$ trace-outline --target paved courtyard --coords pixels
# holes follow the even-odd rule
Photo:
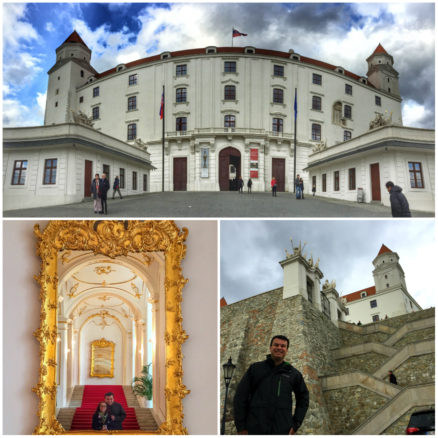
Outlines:
[[[236,192],[158,192],[112,200],[108,200],[108,217],[125,218],[157,218],[200,217],[252,217],[257,218],[325,217],[333,218],[346,217],[376,217],[387,218],[391,217],[390,208],[375,204],[364,204],[310,196],[303,200],[296,200],[293,193],[278,193],[276,197],[272,197],[271,193],[240,194]],[[75,204],[8,211],[4,212],[4,217],[37,217],[72,218],[103,217],[94,214],[92,201],[87,201]],[[434,213],[412,212],[414,217],[434,217]]]

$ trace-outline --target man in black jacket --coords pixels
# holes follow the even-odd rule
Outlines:
[[[392,215],[394,217],[411,217],[411,213],[409,208],[409,204],[405,196],[401,193],[402,189],[398,186],[394,185],[395,184],[391,181],[386,182],[386,187],[390,195],[390,199]]]
[[[110,187],[110,186],[109,182],[105,173],[102,174],[101,187],[101,192],[102,210],[102,214],[108,214],[107,203],[107,192],[109,191]]]
[[[126,413],[123,408],[122,405],[114,401],[114,395],[111,391],[105,394],[104,399],[108,407],[108,415],[110,416],[111,420],[108,425],[108,430],[122,430],[122,423],[126,416]]]
[[[270,353],[265,361],[255,363],[250,366],[238,385],[234,399],[234,418],[236,427],[239,434],[280,435],[295,434],[303,421],[309,405],[309,393],[301,373],[284,360],[289,347],[289,340],[283,335],[273,336],[270,345]],[[296,403],[294,415],[292,415],[292,391],[295,395]]]

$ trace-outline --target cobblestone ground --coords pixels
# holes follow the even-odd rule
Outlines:
[[[271,193],[240,194],[236,192],[159,192],[136,196],[126,197],[122,199],[108,200],[108,217],[127,218],[131,217],[164,218],[189,217],[254,217],[258,218],[271,217],[289,218],[296,217],[372,217],[391,218],[391,208],[376,204],[364,204],[310,196],[303,200],[297,200],[292,193],[278,193],[276,197],[272,197]],[[55,218],[102,217],[93,213],[93,204],[88,200],[80,203],[58,206],[6,211],[3,217],[51,217]],[[412,212],[414,217],[434,217],[434,213],[417,212]]]

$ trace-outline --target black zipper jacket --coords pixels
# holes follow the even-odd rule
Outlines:
[[[234,399],[234,418],[237,431],[247,430],[249,434],[260,434],[287,435],[292,427],[296,432],[304,420],[309,404],[309,393],[301,373],[285,361],[277,367],[269,355],[265,361],[255,363],[250,366],[237,387]],[[295,395],[296,403],[294,415],[292,415],[292,391]]]

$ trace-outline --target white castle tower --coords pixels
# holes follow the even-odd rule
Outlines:
[[[378,89],[389,93],[398,97],[400,97],[398,73],[393,67],[394,61],[393,57],[389,54],[386,51],[380,43],[371,56],[367,57],[368,69],[368,81]]]
[[[65,40],[63,44],[56,49],[56,63],[48,72],[49,76],[44,124],[48,125],[66,123],[73,121],[73,115],[72,111],[77,112],[78,104],[77,99],[76,88],[86,83],[89,77],[98,74],[90,64],[91,51],[83,41],[77,32],[73,30],[73,33]]]

